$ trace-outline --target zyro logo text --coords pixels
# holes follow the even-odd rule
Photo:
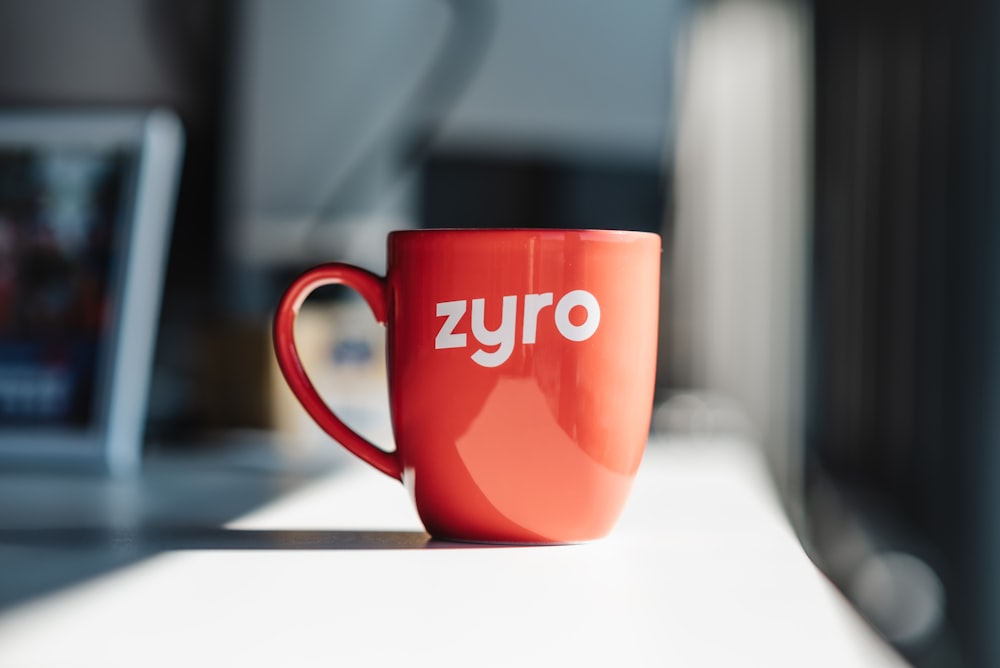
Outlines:
[[[593,294],[585,290],[574,290],[565,294],[554,304],[553,292],[524,295],[521,344],[535,344],[538,320],[543,311],[550,309],[557,330],[567,340],[577,342],[588,340],[598,329],[601,315],[599,303]],[[495,329],[488,328],[485,323],[486,300],[482,298],[471,299],[471,333],[480,346],[471,356],[472,360],[483,367],[498,367],[510,358],[516,342],[516,325],[519,300],[517,294],[502,297],[500,323]],[[435,338],[435,349],[467,348],[468,330],[463,331],[463,321],[470,299],[436,303],[436,316],[445,318]],[[585,312],[585,318],[576,325],[571,321],[570,314],[575,308]],[[496,347],[495,351],[489,352],[482,347]]]

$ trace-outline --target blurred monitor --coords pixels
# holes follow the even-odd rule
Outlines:
[[[0,113],[0,463],[66,465],[123,472],[136,468],[139,461],[152,354],[182,146],[182,129],[173,114],[160,110],[149,112],[34,112]]]

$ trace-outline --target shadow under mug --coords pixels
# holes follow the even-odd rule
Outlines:
[[[371,466],[404,483],[429,534],[440,539],[512,543],[553,543],[586,541],[602,537],[612,529],[626,501],[648,437],[655,379],[659,300],[661,241],[657,234],[599,230],[511,229],[503,230],[415,230],[390,233],[385,278],[345,263],[322,264],[303,273],[286,291],[278,307],[273,329],[277,360],[287,382],[310,416],[332,437]],[[396,451],[383,451],[354,432],[331,411],[308,378],[295,345],[294,324],[299,308],[312,291],[326,284],[343,284],[359,292],[387,332],[388,385]]]

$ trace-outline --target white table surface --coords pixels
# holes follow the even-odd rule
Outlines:
[[[460,666],[606,665],[625,666],[885,666],[906,665],[869,628],[806,557],[779,508],[755,451],[736,440],[650,443],[627,508],[611,537],[590,544],[541,547],[481,547],[429,542],[401,485],[355,461],[226,525],[118,568],[0,611],[0,666],[13,668],[54,667],[455,665]]]

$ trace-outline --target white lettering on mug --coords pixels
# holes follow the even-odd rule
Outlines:
[[[440,317],[447,317],[435,339],[435,349],[462,348],[466,346],[466,334],[453,332],[466,310],[466,300],[456,301],[444,302],[436,304],[436,315]]]
[[[577,342],[589,339],[597,329],[600,321],[600,307],[595,297],[590,293],[584,290],[575,290],[566,294],[557,304],[555,314],[555,322],[558,330],[566,339]],[[583,307],[587,313],[587,319],[579,325],[573,325],[568,316],[574,307]]]
[[[522,342],[526,344],[534,344],[536,341],[536,334],[537,318],[540,312],[544,307],[553,305],[553,292],[540,294],[529,294],[525,296],[524,311],[524,318],[522,336]]]
[[[517,306],[517,296],[503,296],[502,303],[502,313],[499,327],[492,331],[485,326],[485,299],[480,298],[472,300],[472,333],[476,340],[481,344],[488,346],[498,346],[495,351],[490,352],[480,349],[472,355],[472,359],[482,367],[497,367],[508,359],[513,351],[515,334],[514,330],[515,326]]]
[[[510,358],[515,344],[518,297],[514,295],[503,296],[499,325],[493,330],[486,326],[486,300],[482,298],[472,299],[471,329],[473,336],[481,346],[497,347],[490,353],[481,347],[471,355],[472,360],[481,366],[489,368],[500,366]],[[553,318],[557,329],[562,336],[569,341],[580,342],[587,340],[598,330],[601,315],[600,306],[594,295],[585,290],[573,290],[562,297],[555,306]],[[468,299],[436,303],[436,316],[446,318],[435,338],[435,349],[465,348],[467,344],[467,333],[456,331],[468,307]],[[527,294],[524,298],[524,315],[521,336],[522,344],[536,344],[538,318],[545,308],[553,306],[553,292],[537,294]],[[584,309],[587,317],[579,324],[573,324],[569,314],[577,307]]]

